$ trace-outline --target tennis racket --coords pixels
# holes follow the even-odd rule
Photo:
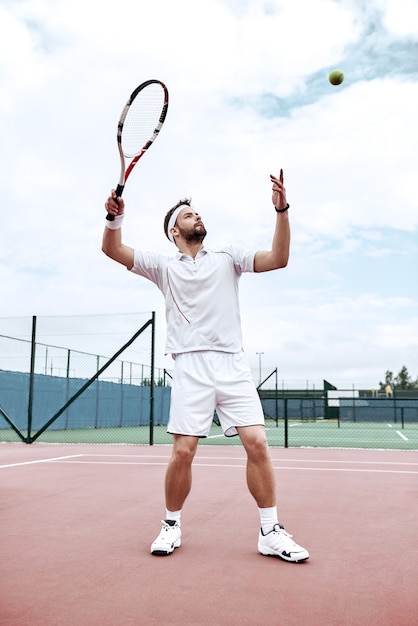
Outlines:
[[[161,129],[167,114],[169,98],[168,91],[165,85],[160,80],[148,80],[137,87],[130,96],[122,112],[118,123],[117,142],[121,163],[120,178],[115,192],[118,197],[122,196],[123,191],[127,180],[135,165],[146,152],[156,139]],[[116,218],[108,213],[105,219],[112,221]]]

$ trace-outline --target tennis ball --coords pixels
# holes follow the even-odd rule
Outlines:
[[[339,85],[343,82],[344,78],[344,75],[342,71],[338,69],[331,71],[329,75],[329,82],[333,85]]]

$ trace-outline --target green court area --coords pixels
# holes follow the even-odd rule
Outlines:
[[[344,448],[375,449],[418,450],[418,421],[404,424],[383,422],[343,422],[323,420],[312,421],[291,419],[287,423],[287,430],[284,420],[266,420],[266,430],[270,446],[287,447],[321,447]],[[47,430],[35,441],[41,443],[68,443],[127,444],[142,445],[171,443],[171,436],[167,434],[165,426],[154,426],[152,433],[149,426],[63,430]],[[240,445],[239,437],[226,438],[219,426],[213,423],[209,437],[201,440],[201,445]],[[21,440],[12,429],[0,429],[0,442],[20,442]]]
[[[341,422],[330,420],[289,420],[287,424],[287,438],[284,420],[279,420],[276,426],[275,420],[266,420],[266,431],[270,446],[286,447],[286,442],[288,447],[321,447],[344,448],[375,449],[418,450],[418,422],[406,424],[403,429],[400,424],[365,422]],[[224,437],[220,428],[213,425],[210,435],[203,443],[211,444],[218,443],[222,444],[239,443],[236,438],[229,439]]]
[[[374,422],[344,422],[321,420],[314,422],[306,422],[289,420],[288,427],[288,447],[324,447],[341,448],[418,450],[418,422],[408,423],[402,428],[400,424],[382,422],[378,423]],[[274,426],[266,424],[270,445],[275,445]]]

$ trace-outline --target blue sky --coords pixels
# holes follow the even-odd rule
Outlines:
[[[418,2],[414,0],[271,0],[160,0],[134,2],[126,0],[1,0],[0,5],[0,117],[2,130],[0,179],[3,214],[0,242],[1,317],[156,311],[158,324],[157,365],[170,367],[171,361],[163,355],[165,325],[162,298],[157,289],[105,258],[100,251],[105,199],[117,180],[119,165],[115,142],[116,122],[127,96],[137,84],[149,78],[161,78],[170,88],[170,106],[165,126],[157,142],[132,175],[125,192],[127,210],[123,236],[127,244],[172,254],[173,248],[161,233],[164,213],[180,198],[190,194],[208,229],[207,246],[215,247],[227,243],[263,250],[270,245],[274,223],[269,176],[284,168],[292,228],[291,260],[287,269],[263,275],[245,276],[240,280],[245,348],[257,373],[261,351],[263,376],[278,366],[279,377],[292,384],[327,379],[341,387],[376,387],[388,368],[396,373],[405,364],[414,378],[418,375],[418,198],[416,190],[418,131],[416,112],[418,97]],[[345,83],[334,88],[326,80],[330,69],[342,68]]]

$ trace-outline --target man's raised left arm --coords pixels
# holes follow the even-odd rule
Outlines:
[[[283,183],[283,171],[281,169],[279,179],[273,175],[270,175],[272,186],[272,200],[276,213],[276,223],[271,250],[267,251],[258,251],[255,256],[254,261],[254,272],[263,272],[286,267],[289,258],[290,246],[290,230],[288,212],[289,206],[286,199],[286,190]]]

